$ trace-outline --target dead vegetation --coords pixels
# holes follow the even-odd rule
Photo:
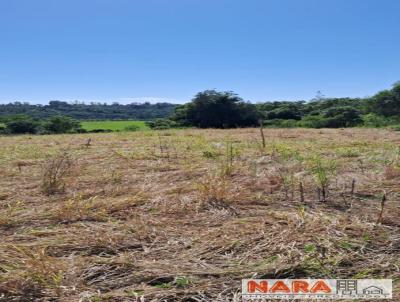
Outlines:
[[[54,194],[58,192],[65,192],[65,178],[71,170],[73,162],[71,156],[67,151],[64,151],[50,158],[43,164],[42,170],[42,190],[44,194],[50,195]]]
[[[400,299],[398,288],[400,277],[400,190],[398,173],[400,136],[397,132],[371,129],[328,129],[314,130],[292,129],[265,129],[151,131],[86,135],[15,137],[0,137],[0,285],[0,301],[240,301],[240,279],[249,277],[270,278],[328,277],[333,278],[394,278],[396,300]]]

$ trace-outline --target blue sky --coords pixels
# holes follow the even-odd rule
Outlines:
[[[125,103],[142,99],[155,101],[161,99],[178,102],[188,101],[197,92],[206,89],[233,90],[247,100],[254,101],[311,99],[319,89],[325,96],[366,96],[387,88],[400,78],[400,1],[396,0],[34,0],[0,0],[0,102],[27,101],[46,104],[49,100],[114,101]]]

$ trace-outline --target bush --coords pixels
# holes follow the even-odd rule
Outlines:
[[[174,128],[178,127],[178,124],[176,122],[169,119],[155,119],[157,120],[145,122],[147,123],[145,124],[150,128],[154,130],[162,130],[167,129]]]
[[[56,116],[52,117],[46,121],[41,122],[30,117],[25,115],[14,115],[12,116],[3,117],[2,121],[4,122],[5,128],[0,129],[0,133],[7,134],[48,134],[71,133],[84,133],[85,131],[81,126],[79,122],[72,119],[73,118],[62,116]]]
[[[391,90],[385,90],[378,93],[374,96],[370,98],[367,104],[369,111],[387,117],[394,117],[400,115],[400,82],[396,82]]]
[[[6,134],[7,132],[6,127],[2,125],[0,125],[0,134]]]
[[[114,132],[113,130],[109,129],[92,129],[94,130],[85,131],[88,133],[107,133]]]
[[[299,126],[298,123],[298,121],[293,119],[273,119],[271,120],[267,120],[263,121],[263,125],[266,127],[275,128],[294,128]]]
[[[300,127],[311,128],[321,128],[326,127],[326,119],[320,115],[311,115],[303,118],[298,124]]]
[[[38,132],[39,131],[40,123],[27,116],[16,116],[11,118],[5,122],[6,127],[5,132],[11,134],[34,134]]]
[[[330,128],[351,127],[356,126],[362,123],[361,115],[359,111],[349,106],[342,106],[338,107],[334,107],[330,108],[325,111],[323,116],[325,119],[326,127]]]
[[[295,120],[300,120],[301,118],[301,114],[299,110],[300,109],[293,105],[287,105],[280,108],[275,109],[271,111],[267,112],[267,118],[270,119]]]
[[[63,133],[75,133],[79,131],[80,131],[81,127],[80,123],[77,121],[69,117],[63,116],[54,116],[49,119],[45,122],[43,126],[44,130],[44,133],[60,134]]]
[[[136,131],[140,130],[140,126],[136,125],[132,125],[134,124],[130,125],[129,125],[124,128],[124,131]]]
[[[388,119],[373,113],[369,113],[369,114],[362,116],[363,124],[364,126],[369,127],[383,127],[388,126],[390,122],[389,123]]]

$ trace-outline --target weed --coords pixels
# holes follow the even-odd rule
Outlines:
[[[232,142],[228,142],[227,144],[226,142],[226,149],[225,156],[221,163],[221,175],[222,177],[227,176],[232,176],[235,167],[234,166],[234,161],[235,159],[238,155],[238,151],[234,147]]]
[[[294,174],[292,173],[286,173],[282,175],[281,175],[283,180],[283,184],[285,195],[285,199],[288,200],[289,196],[289,192],[290,194],[290,198],[293,202],[294,196]]]
[[[109,179],[110,183],[114,185],[121,184],[123,180],[123,176],[124,176],[122,172],[117,170],[112,170],[111,175]]]
[[[12,265],[8,265],[8,273],[14,278],[21,274],[24,279],[24,284],[15,283],[14,286],[23,287],[30,283],[41,287],[54,289],[59,294],[60,292],[65,273],[67,269],[66,263],[62,260],[49,256],[45,248],[39,248],[41,249],[13,245],[8,247],[9,251],[13,251],[10,258],[4,260],[12,261]]]
[[[348,148],[342,147],[344,148],[338,148],[335,153],[341,157],[350,158],[359,157],[360,155],[360,153],[358,149],[354,148]]]
[[[339,246],[344,249],[349,250],[353,248],[353,245],[349,242],[345,240],[343,240],[339,242]]]
[[[293,159],[301,161],[303,159],[299,151],[295,148],[285,143],[279,142],[272,144],[272,150],[273,154],[279,156],[279,158],[280,158],[285,161]]]
[[[221,204],[225,203],[228,199],[229,194],[228,190],[229,182],[226,177],[223,177],[209,173],[198,185],[198,190],[199,198],[202,203],[213,204]]]
[[[180,288],[184,288],[190,285],[190,279],[184,276],[179,276],[181,277],[177,277],[174,281],[174,282],[176,286],[176,287]]]
[[[162,284],[157,284],[153,286],[160,289],[168,289],[172,288],[172,284],[170,283],[160,283]]]
[[[352,278],[357,279],[369,279],[367,278],[372,276],[371,275],[374,271],[374,269],[364,269],[360,271],[355,274]]]
[[[71,156],[67,152],[63,152],[51,158],[43,165],[42,172],[42,192],[48,195],[54,194],[58,192],[65,192],[65,177],[70,173],[72,166],[73,162]]]
[[[102,221],[106,220],[106,213],[105,209],[100,208],[100,204],[96,203],[96,197],[85,199],[81,196],[75,197],[77,198],[70,199],[65,202],[61,204],[53,211],[52,218],[58,221],[63,222],[70,222],[90,220],[98,221]]]
[[[385,167],[384,174],[385,179],[388,180],[394,179],[400,177],[400,168],[394,165],[389,165]]]
[[[208,209],[226,210],[235,214],[236,212],[232,206],[233,202],[238,198],[239,194],[234,192],[233,191],[231,180],[226,176],[222,176],[217,174],[208,173],[210,174],[206,175],[198,185],[197,193],[199,201],[199,208]]]
[[[308,253],[311,253],[316,251],[316,247],[315,244],[306,244],[304,247],[304,251]]]
[[[6,209],[0,212],[0,227],[9,227],[17,223],[17,222],[14,216],[15,216],[15,214],[20,208],[21,202],[16,202],[15,204],[7,203],[6,205]]]
[[[372,236],[369,234],[364,234],[362,237],[363,241],[368,242],[370,242],[372,240]]]
[[[209,159],[214,159],[218,158],[221,154],[218,152],[211,150],[206,150],[204,151],[203,152],[203,157]]]
[[[311,162],[311,172],[313,173],[314,179],[318,187],[317,189],[318,193],[318,197],[319,201],[325,202],[327,197],[328,189],[330,182],[331,178],[336,171],[336,162],[332,160],[323,160],[319,157],[314,157]]]

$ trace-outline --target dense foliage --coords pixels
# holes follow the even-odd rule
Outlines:
[[[18,102],[6,104],[0,104],[0,116],[5,116],[9,115],[22,114],[28,115],[34,118],[43,119],[58,115],[68,116],[75,119],[80,120],[151,120],[157,118],[163,118],[171,114],[176,106],[176,105],[168,103],[159,103],[155,104],[145,103],[141,104],[135,103],[123,105],[117,103],[109,104],[94,103],[88,104],[76,102],[74,103],[70,103],[59,101],[50,101],[48,105],[32,105],[28,103],[22,103]]]
[[[84,132],[79,122],[69,117],[63,116],[54,116],[46,120],[42,121],[38,120],[26,115],[17,115],[13,116],[9,116],[0,120],[5,124],[0,130],[0,132],[4,134],[52,134],[71,133]]]
[[[190,102],[183,105],[176,105],[165,103],[152,105],[148,103],[142,104],[118,105],[95,104],[87,105],[79,103],[69,104],[65,102],[53,101],[45,106],[16,103],[4,105],[0,105],[0,121],[11,114],[20,113],[27,114],[15,116],[4,123],[6,127],[0,125],[0,131],[10,133],[60,133],[81,131],[79,123],[65,116],[72,116],[78,119],[106,119],[110,120],[123,118],[130,119],[147,119],[146,125],[152,129],[166,129],[176,127],[227,128],[257,126],[261,120],[266,127],[286,127],[333,128],[363,126],[372,127],[394,126],[400,124],[400,81],[390,89],[382,91],[369,98],[327,98],[319,96],[309,102],[301,101],[292,102],[284,101],[267,102],[254,104],[245,101],[236,94],[229,92],[221,92],[214,90],[206,90],[197,94]],[[131,126],[124,130],[135,131],[140,127]],[[48,119],[43,122],[43,117]]]
[[[382,116],[387,117],[398,117],[400,114],[400,82],[396,82],[391,90],[385,90],[380,92],[367,101],[368,110]]]
[[[202,128],[227,128],[253,126],[257,124],[260,116],[255,106],[242,100],[239,96],[231,92],[220,92],[213,90],[207,90],[197,94],[192,101],[184,105],[178,107],[173,118],[179,124],[186,126],[194,126]]]
[[[170,119],[166,118],[162,118],[164,119],[158,119],[151,121],[147,121],[146,124],[150,129],[157,130],[161,130],[173,128],[178,127],[178,124],[174,121]]]
[[[214,90],[208,90],[197,94],[191,102],[176,108],[172,119],[182,126],[194,126],[202,128],[210,127],[215,128],[226,128],[252,126],[258,125],[258,120],[262,118],[264,126],[273,127],[285,127],[332,128],[362,126],[379,127],[397,124],[400,122],[400,83],[396,83],[391,90],[382,91],[370,98],[326,98],[320,96],[308,102],[302,101],[291,102],[285,101],[279,101],[254,104],[246,103],[238,96],[230,92],[218,92]]]

